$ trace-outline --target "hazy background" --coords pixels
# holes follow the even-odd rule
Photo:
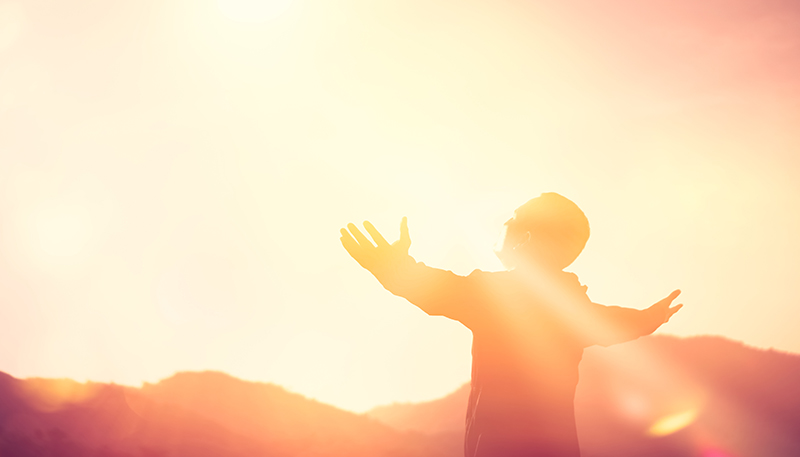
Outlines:
[[[594,301],[642,308],[680,287],[686,306],[662,331],[679,335],[718,334],[758,346],[800,352],[797,280],[800,273],[800,3],[774,0],[554,2],[469,0],[271,0],[0,1],[0,370],[18,377],[45,376],[135,384],[164,378],[179,370],[221,370],[244,379],[275,382],[297,392],[358,412],[391,401],[416,401],[443,396],[469,379],[470,333],[455,322],[429,316],[387,292],[340,247],[338,228],[370,218],[390,239],[397,236],[400,217],[408,216],[415,258],[465,275],[473,269],[501,269],[491,250],[503,224],[517,206],[547,190],[573,199],[589,216],[593,237],[573,266]]]

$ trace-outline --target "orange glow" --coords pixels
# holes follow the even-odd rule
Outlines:
[[[137,385],[185,370],[218,370],[248,379],[268,381],[356,412],[379,404],[437,399],[469,380],[471,333],[456,322],[429,318],[382,291],[353,266],[336,241],[335,230],[348,221],[372,220],[379,227],[395,227],[397,218],[408,215],[415,237],[411,254],[430,265],[462,274],[503,268],[491,249],[516,205],[544,191],[557,191],[577,201],[591,222],[592,237],[572,267],[594,302],[641,308],[678,286],[691,307],[676,315],[665,331],[679,335],[718,334],[759,347],[800,352],[795,278],[800,277],[800,188],[798,184],[798,12],[786,2],[741,1],[742,8],[714,8],[701,2],[470,2],[282,0],[177,0],[130,2],[0,0],[0,370],[22,377],[49,376]],[[644,422],[671,410],[620,395],[622,407]],[[645,354],[632,363],[658,365]]]
[[[704,451],[703,452],[701,456],[702,457],[734,457],[730,454],[717,449],[709,449]]]
[[[90,383],[79,383],[69,379],[28,379],[24,383],[20,383],[18,395],[26,400],[30,406],[41,412],[54,412],[69,406],[86,402],[97,394],[98,386]]]
[[[697,419],[698,411],[694,409],[681,412],[669,415],[658,420],[649,428],[647,433],[652,436],[667,436],[685,428],[690,425]]]

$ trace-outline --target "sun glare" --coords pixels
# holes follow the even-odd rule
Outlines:
[[[648,431],[648,434],[652,436],[665,436],[676,432],[690,425],[697,417],[697,409],[692,409],[686,411],[670,415],[662,418],[653,424]]]
[[[292,0],[217,0],[218,9],[229,19],[240,22],[255,23],[265,22],[276,18],[285,12],[291,6]]]
[[[59,410],[65,406],[71,404],[81,403],[91,398],[97,394],[97,385],[93,385],[89,383],[79,383],[73,380],[65,379],[50,380],[34,378],[26,380],[26,382],[19,385],[19,392],[28,405],[40,411],[47,412],[54,412]]]
[[[72,257],[81,253],[88,241],[89,235],[89,228],[86,220],[79,212],[66,208],[56,207],[39,213],[35,220],[35,233],[40,248],[46,255],[59,258]]]
[[[25,17],[24,11],[19,3],[15,2],[5,2],[0,4],[0,52],[9,47],[18,39],[22,32],[24,27]]]

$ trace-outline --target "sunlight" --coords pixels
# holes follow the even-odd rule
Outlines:
[[[28,405],[39,411],[48,412],[54,412],[63,408],[68,405],[80,403],[84,402],[94,397],[98,392],[98,385],[90,383],[81,383],[68,379],[45,379],[35,378],[19,384],[19,393],[25,400]]]
[[[348,373],[350,373],[352,351],[347,342],[331,335],[320,332],[305,331],[294,336],[283,348],[283,352],[273,367],[277,377],[282,385],[286,386],[309,397],[328,402],[332,401],[329,397],[340,397],[335,400],[341,403],[354,402],[352,398],[341,398],[348,394],[340,387],[348,382]]]
[[[625,415],[631,418],[641,418],[647,415],[651,408],[650,402],[646,396],[636,392],[625,392],[620,399],[619,403],[622,411]]]
[[[292,0],[218,0],[217,4],[220,11],[229,19],[240,22],[257,23],[263,22],[274,19],[281,15],[290,7]]]
[[[648,432],[649,435],[654,436],[665,436],[676,432],[690,425],[697,417],[697,409],[691,409],[683,412],[674,414],[664,417],[651,426]]]
[[[24,11],[19,3],[15,2],[5,2],[0,5],[0,51],[10,47],[15,43],[22,33],[25,24],[25,16]]]
[[[82,252],[89,240],[89,228],[86,218],[82,216],[78,210],[74,208],[60,206],[43,210],[36,215],[34,223],[35,236],[42,251],[49,256],[59,258],[72,257]]]

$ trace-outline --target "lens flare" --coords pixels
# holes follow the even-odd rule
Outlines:
[[[652,425],[648,431],[649,435],[658,437],[672,434],[688,426],[696,420],[698,411],[696,409],[693,409],[674,414],[661,418]]]

